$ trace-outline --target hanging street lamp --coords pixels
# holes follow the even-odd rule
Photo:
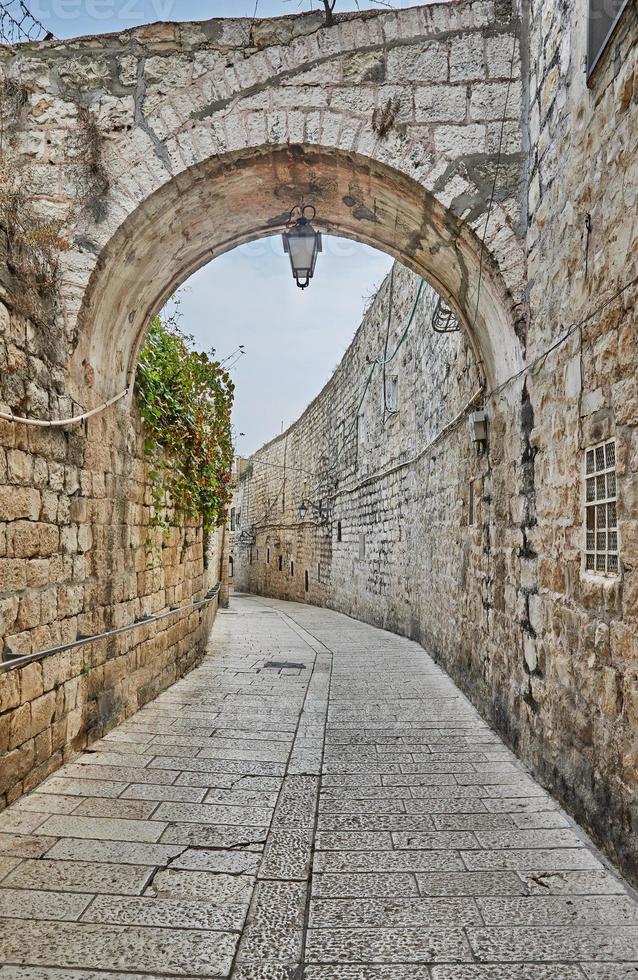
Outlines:
[[[293,276],[299,288],[304,289],[309,285],[310,280],[314,274],[318,254],[322,251],[322,236],[320,232],[315,230],[311,222],[316,218],[316,209],[311,205],[297,205],[291,209],[287,230],[282,234],[284,250],[290,257]]]

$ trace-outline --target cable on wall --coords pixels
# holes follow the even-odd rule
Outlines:
[[[121,400],[128,395],[130,389],[128,387],[120,393],[94,409],[75,416],[64,419],[54,420],[31,419],[26,417],[17,416],[13,413],[8,413],[0,411],[0,419],[4,421],[12,422],[35,427],[49,428],[62,427],[80,423],[104,411]]]
[[[54,34],[47,29],[31,11],[23,0],[5,0],[0,3],[0,43],[11,45],[19,43],[26,43],[31,41],[54,40]]]
[[[394,282],[396,263],[393,263],[390,275],[388,313],[384,349],[383,372],[383,420],[385,424],[387,414],[396,414],[396,410],[389,411],[387,400],[387,354],[388,350],[393,311]]]

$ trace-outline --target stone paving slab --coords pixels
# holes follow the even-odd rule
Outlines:
[[[586,837],[479,717],[438,666],[414,643],[321,608],[236,596],[231,614],[219,613],[205,663],[0,815],[0,980],[302,980],[635,980],[638,976],[638,898],[593,849]],[[281,659],[304,667],[274,670],[265,665]]]

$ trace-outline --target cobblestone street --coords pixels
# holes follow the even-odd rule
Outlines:
[[[218,617],[204,664],[0,816],[0,980],[104,980],[170,977],[228,977],[244,980],[540,980],[625,980],[638,976],[638,902],[546,792],[526,772],[445,675],[417,644],[320,608],[238,596]]]

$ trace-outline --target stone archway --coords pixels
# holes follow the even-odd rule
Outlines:
[[[525,266],[519,186],[523,178],[519,23],[505,6],[481,0],[344,16],[328,29],[319,13],[261,21],[231,20],[152,25],[117,35],[27,46],[13,57],[10,71],[30,92],[19,135],[39,186],[41,203],[64,221],[71,248],[62,258],[61,298],[67,335],[75,348],[70,372],[73,395],[83,404],[112,395],[130,371],[148,316],[188,273],[231,246],[278,230],[299,195],[311,195],[328,230],[384,248],[433,281],[469,328],[489,381],[497,383],[521,367],[521,353],[514,320],[524,294]],[[68,179],[87,142],[93,147],[88,182]],[[100,180],[90,184],[97,166]]]
[[[491,255],[482,253],[481,244],[473,231],[414,180],[385,165],[353,153],[315,147],[263,148],[205,161],[185,173],[181,179],[167,182],[125,221],[100,254],[99,262],[89,281],[78,320],[79,343],[73,361],[74,376],[79,380],[88,364],[100,392],[110,397],[134,376],[138,350],[149,321],[179,285],[199,267],[232,247],[282,230],[293,202],[308,199],[316,205],[323,230],[382,248],[428,279],[455,309],[467,331],[489,386],[497,385],[521,368],[521,352],[514,328],[513,301]]]
[[[491,0],[465,1],[345,17],[328,29],[317,14],[266,21],[217,20],[196,24],[158,24],[117,35],[31,45],[0,54],[0,62],[26,95],[12,132],[12,162],[28,176],[40,210],[60,223],[69,246],[59,259],[55,357],[38,359],[39,331],[15,327],[27,347],[8,396],[11,406],[57,418],[100,405],[130,382],[149,318],[189,273],[235,245],[280,231],[293,203],[312,198],[325,229],[383,249],[435,284],[463,321],[490,388],[517,373],[523,362],[524,332],[517,311],[525,308],[525,253],[520,185],[524,178],[518,23]],[[144,497],[144,463],[135,413],[113,410],[92,418],[84,429],[25,437],[11,473],[25,494],[11,493],[10,569],[16,584],[3,633],[16,652],[30,654],[68,639],[85,650],[102,716],[84,701],[73,708],[64,740],[65,751],[108,727],[117,713],[130,713],[181,674],[202,651],[208,624],[191,606],[215,585],[213,572],[204,570],[201,528],[179,527],[165,545],[172,552],[147,568],[148,507]],[[503,593],[516,538],[510,500],[518,492],[516,392],[511,387],[494,411],[493,520],[484,576],[489,588]],[[167,626],[160,653],[145,616],[181,602],[174,628]],[[512,603],[491,646],[522,645],[520,625]],[[221,542],[215,564],[224,595],[228,585],[227,546]],[[32,580],[55,593],[56,605],[39,601],[30,608]],[[105,626],[137,631],[119,641],[103,639]],[[477,635],[472,651],[474,673],[479,677],[483,635]],[[476,681],[475,692],[483,705],[491,700],[490,682]],[[18,783],[33,763],[26,749],[15,775]]]

